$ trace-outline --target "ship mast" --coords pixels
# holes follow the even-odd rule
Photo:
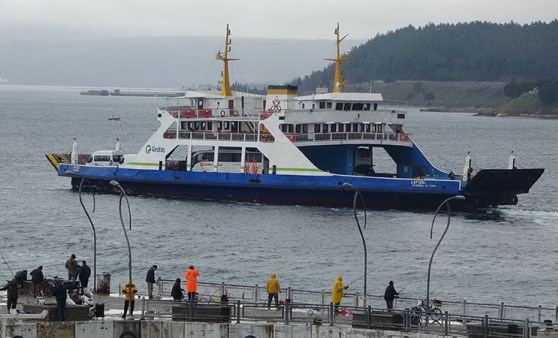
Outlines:
[[[338,23],[334,33],[336,36],[336,59],[326,59],[326,60],[335,62],[334,82],[332,92],[337,93],[341,93],[343,90],[343,85],[344,83],[341,68],[341,64],[346,61],[350,60],[350,56],[347,54],[340,55],[340,44],[348,35],[348,34],[340,38],[339,29],[339,25]]]
[[[219,51],[216,54],[216,60],[224,61],[224,66],[221,74],[221,78],[218,83],[221,84],[221,95],[226,96],[232,96],[232,93],[230,85],[229,77],[228,62],[230,61],[239,60],[237,59],[229,58],[228,54],[231,50],[231,46],[230,31],[228,23],[226,27],[225,45],[224,54]]]

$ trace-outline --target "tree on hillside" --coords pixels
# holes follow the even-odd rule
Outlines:
[[[469,23],[429,25],[416,28],[411,25],[385,34],[380,34],[351,51],[351,61],[343,65],[344,78],[350,83],[361,83],[376,80],[392,81],[397,80],[466,81],[503,81],[514,79],[527,81],[545,77],[558,77],[558,19],[549,23],[539,22],[523,25],[514,23],[498,24],[478,21]],[[331,86],[333,66],[329,66],[320,71],[316,71],[304,78],[301,84],[302,89],[311,91],[318,86]],[[517,97],[517,93],[513,91],[512,97]]]
[[[548,82],[543,84],[539,89],[539,99],[543,105],[548,106],[558,102],[558,81],[551,81],[553,82]]]

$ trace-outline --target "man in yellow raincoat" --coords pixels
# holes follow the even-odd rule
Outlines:
[[[130,318],[133,319],[134,304],[135,302],[136,295],[138,291],[134,283],[130,282],[128,282],[123,286],[122,290],[124,297],[125,301],[124,306],[124,314],[121,316],[124,320],[129,306],[130,310]]]
[[[335,305],[335,311],[338,312],[338,307],[342,299],[344,294],[344,290],[348,289],[348,284],[347,286],[343,286],[343,279],[342,275],[338,275],[333,285],[332,290],[331,302]]]

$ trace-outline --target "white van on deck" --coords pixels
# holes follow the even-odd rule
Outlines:
[[[112,150],[101,150],[99,151],[95,151],[90,157],[87,162],[87,165],[103,166],[107,166],[116,165],[123,163],[124,159],[124,154],[122,151]]]

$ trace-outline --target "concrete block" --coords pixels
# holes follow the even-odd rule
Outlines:
[[[272,338],[274,331],[274,324],[256,323],[250,323],[252,324],[244,323],[240,324],[233,324],[229,325],[229,337],[246,337],[251,335],[260,338]]]
[[[101,321],[75,322],[75,338],[114,338],[114,321]]]
[[[143,337],[155,337],[159,338],[184,337],[185,335],[185,322],[155,321],[141,321],[141,331]]]
[[[19,323],[12,325],[6,325],[4,328],[0,329],[0,336],[5,330],[5,336],[10,337],[19,336],[29,338],[33,338],[37,337],[37,329],[35,323]]]
[[[129,320],[123,321],[113,321],[114,325],[114,332],[113,338],[122,338],[141,337],[141,321]]]
[[[229,324],[210,323],[206,323],[188,322],[185,325],[185,331],[184,338],[196,338],[201,337],[214,338],[218,338],[241,337],[236,335],[229,335]]]
[[[75,338],[75,323],[70,321],[58,322],[56,321],[52,322],[48,322],[42,321],[36,323],[37,334],[37,338],[49,338],[53,337],[60,338]]]

